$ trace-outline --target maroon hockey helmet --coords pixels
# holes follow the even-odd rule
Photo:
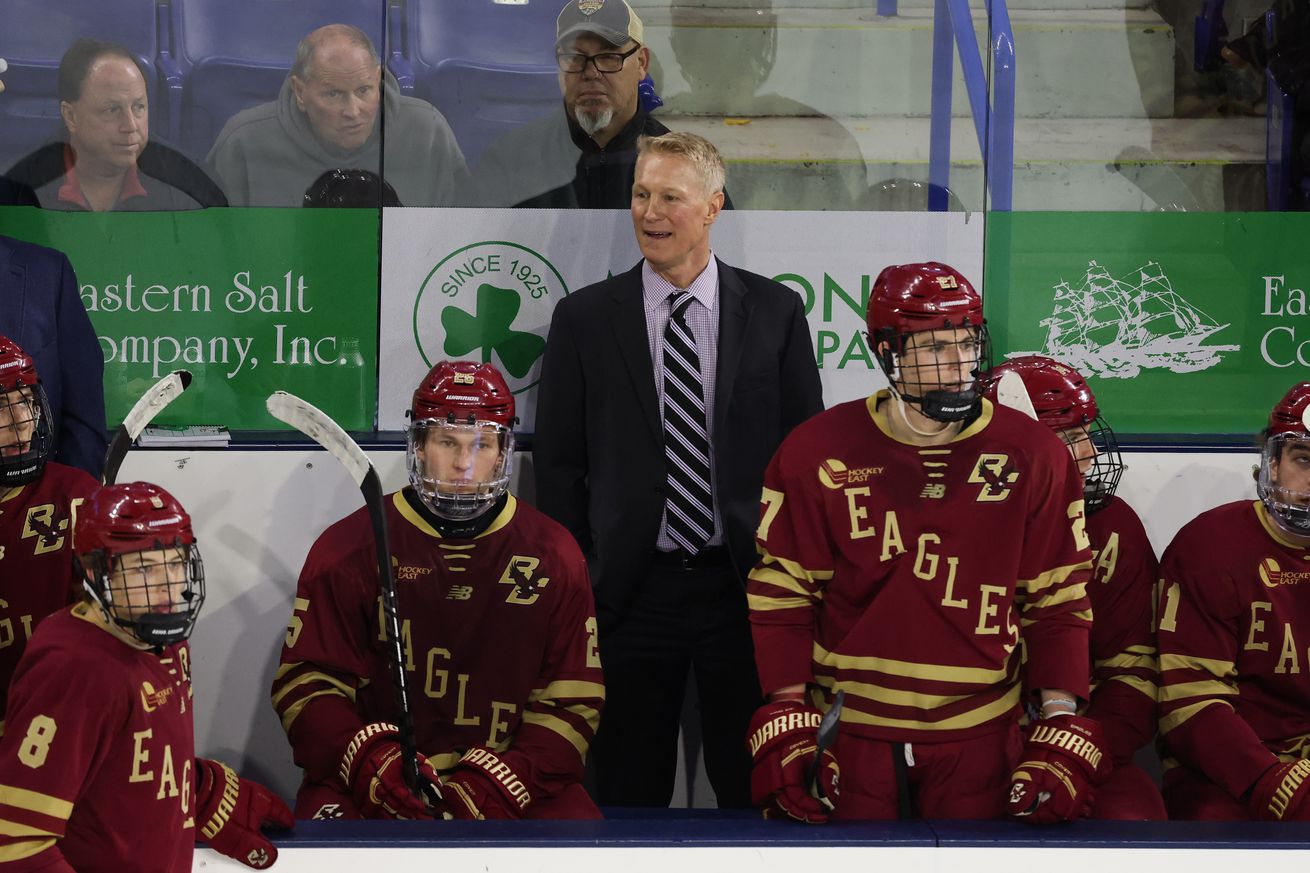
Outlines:
[[[33,481],[39,478],[53,450],[52,421],[46,396],[33,360],[17,343],[0,334],[0,487],[11,487]]]
[[[513,396],[499,371],[491,364],[466,361],[442,361],[433,366],[414,393],[410,411],[412,421],[431,420],[444,420],[451,423],[464,422],[493,422],[511,429],[515,423],[515,402]]]
[[[925,416],[943,422],[961,421],[976,414],[980,392],[978,377],[988,367],[989,346],[981,299],[969,281],[954,268],[938,261],[887,266],[880,272],[872,289],[866,313],[869,343],[877,361],[896,393],[905,401],[918,406]],[[912,335],[928,331],[952,331],[960,329],[975,330],[974,367],[964,381],[937,364],[935,372],[904,373],[900,360]],[[935,388],[921,387],[935,383]]]
[[[1290,434],[1310,438],[1310,427],[1305,420],[1306,412],[1310,407],[1310,381],[1296,384],[1275,404],[1271,411],[1267,428],[1267,435]]]
[[[513,459],[513,428],[516,422],[514,397],[500,372],[492,364],[463,361],[442,361],[433,366],[414,394],[410,411],[411,423],[407,433],[407,457],[411,487],[427,507],[443,520],[461,522],[476,518],[492,507],[508,489]]]
[[[1310,446],[1310,382],[1303,382],[1293,386],[1272,408],[1266,429],[1263,434],[1261,464],[1257,479],[1257,491],[1268,512],[1278,524],[1293,533],[1302,536],[1310,535],[1310,492],[1293,489],[1279,484],[1277,471],[1282,460],[1285,448],[1294,447],[1300,449]]]
[[[981,327],[984,323],[981,299],[969,281],[952,267],[938,261],[888,266],[879,273],[871,293],[867,311],[867,326],[871,340],[887,339],[925,330],[950,329],[965,327]]]
[[[1086,512],[1090,514],[1106,506],[1116,491],[1125,468],[1113,429],[1101,418],[1095,397],[1083,376],[1072,367],[1041,355],[1015,356],[994,367],[985,378],[987,396],[996,402],[998,386],[1003,375],[1012,372],[1020,378],[1040,422],[1059,434],[1066,442],[1083,476]]]
[[[205,597],[203,566],[188,513],[172,495],[155,484],[135,482],[101,487],[77,508],[73,536],[73,552],[83,571],[85,587],[111,621],[143,643],[154,646],[165,646],[188,638]]]

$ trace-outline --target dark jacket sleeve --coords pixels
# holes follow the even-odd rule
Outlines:
[[[800,296],[794,295],[789,335],[781,363],[782,378],[781,383],[782,397],[781,412],[783,437],[793,428],[824,409],[821,383],[812,341]]]
[[[59,370],[57,374],[42,374],[43,379],[59,379],[62,393],[56,461],[82,469],[98,479],[101,474],[108,441],[107,437],[103,382],[104,361],[97,336],[79,294],[77,279],[67,257],[59,253],[58,328]]]
[[[565,527],[575,539],[585,555],[592,551],[590,524],[588,516],[589,490],[587,481],[586,380],[571,318],[571,308],[565,300],[554,311],[545,350],[539,387],[536,426],[533,444],[533,457],[538,508]]]

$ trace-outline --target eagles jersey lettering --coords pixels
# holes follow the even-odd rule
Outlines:
[[[185,643],[169,647],[160,655],[128,646],[88,618],[92,606],[82,603],[51,615],[37,630],[13,679],[6,732],[0,743],[0,861],[6,870],[39,870],[60,855],[77,873],[180,873],[191,870],[194,841],[194,749],[189,651]]]
[[[1158,631],[1160,658],[1160,729],[1170,753],[1181,763],[1200,771],[1238,799],[1275,760],[1310,756],[1310,574],[1310,552],[1284,539],[1260,502],[1238,501],[1207,511],[1182,528],[1166,551],[1161,568]]]
[[[1107,748],[1117,763],[1125,763],[1156,734],[1158,663],[1152,624],[1154,590],[1159,568],[1156,557],[1140,519],[1128,504],[1116,496],[1106,506],[1088,518],[1087,530],[1093,551],[1092,574],[1086,586],[1095,618],[1090,632],[1093,690],[1086,714],[1101,723]]]
[[[926,447],[904,444],[891,437],[886,418],[889,394],[885,391],[864,400],[842,404],[803,423],[785,440],[766,472],[757,545],[762,557],[748,579],[748,597],[759,672],[765,690],[816,682],[828,700],[837,688],[846,690],[842,729],[874,739],[897,741],[953,741],[1001,729],[1017,716],[1024,668],[1029,687],[1063,688],[1086,697],[1090,672],[1088,632],[1091,614],[1085,588],[1090,566],[1080,482],[1067,449],[1050,432],[1013,411],[984,401],[981,415],[948,444]],[[1027,668],[1019,644],[1027,647]]]
[[[50,461],[37,481],[8,489],[0,488],[0,719],[4,718],[7,691],[16,668],[36,625],[45,617],[76,600],[80,593],[80,584],[73,578],[71,548],[72,510],[98,486],[95,480],[83,471]]]
[[[531,760],[531,773],[518,772],[534,798],[549,797],[581,779],[586,753],[597,726],[604,695],[591,590],[584,559],[572,538],[556,523],[511,496],[489,529],[471,540],[446,540],[396,491],[386,502],[410,702],[419,750],[440,770],[452,768],[467,749],[481,745],[498,752],[511,748]],[[329,527],[312,547],[299,580],[295,606],[273,688],[273,702],[308,781],[333,779],[347,742],[366,722],[398,722],[377,583],[374,543],[367,513],[362,509]]]

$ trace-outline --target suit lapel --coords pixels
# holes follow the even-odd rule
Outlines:
[[[720,307],[717,368],[715,392],[714,424],[716,433],[722,433],[746,335],[750,312],[745,286],[732,268],[719,260],[719,303]]]
[[[619,349],[644,418],[656,441],[662,443],[662,427],[659,417],[658,397],[655,388],[644,308],[640,263],[637,267],[620,277],[616,286],[611,292],[610,319]]]

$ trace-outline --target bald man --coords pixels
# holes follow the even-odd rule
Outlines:
[[[208,156],[233,206],[301,206],[306,191],[325,171],[341,168],[380,171],[405,206],[451,206],[467,175],[465,161],[447,122],[431,104],[401,94],[396,79],[382,69],[375,47],[366,33],[350,25],[332,24],[313,31],[300,42],[293,67],[276,101],[240,112],[227,121]],[[385,115],[385,155],[380,120]]]

